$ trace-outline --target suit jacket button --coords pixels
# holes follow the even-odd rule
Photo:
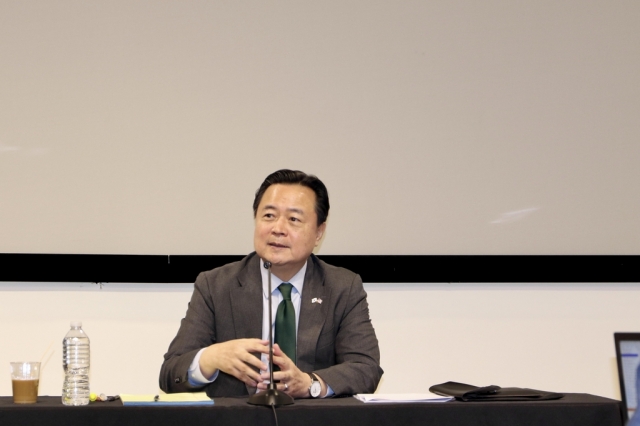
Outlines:
[[[178,376],[177,378],[175,378],[174,382],[178,384],[179,382],[180,384],[181,380]]]

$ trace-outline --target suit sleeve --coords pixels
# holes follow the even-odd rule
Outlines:
[[[167,393],[186,392],[201,390],[205,385],[198,387],[191,385],[188,380],[188,369],[198,351],[216,342],[215,327],[215,315],[213,301],[210,293],[206,275],[202,272],[196,280],[192,297],[185,316],[182,320],[178,333],[171,343],[167,352],[164,356],[164,361],[161,368],[159,380],[160,388]]]
[[[315,371],[333,390],[336,395],[351,395],[361,393],[373,393],[376,389],[383,373],[380,363],[380,353],[377,339],[370,319],[366,293],[360,275],[356,275],[346,293],[346,303],[335,313],[340,315],[337,322],[337,329],[335,337],[335,365]]]

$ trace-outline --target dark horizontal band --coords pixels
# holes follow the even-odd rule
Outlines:
[[[412,255],[325,255],[319,257],[330,264],[347,268],[361,275],[364,283],[496,282],[640,282],[640,256],[635,255]],[[112,282],[133,283],[192,283],[199,273],[241,259],[240,255],[116,255],[65,254],[0,254],[0,282]]]

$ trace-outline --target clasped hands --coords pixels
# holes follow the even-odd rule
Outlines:
[[[251,387],[256,387],[260,390],[268,389],[269,374],[268,365],[262,362],[255,354],[269,354],[269,341],[257,339],[237,339],[211,345],[203,351],[199,363],[201,371],[205,377],[211,377],[217,369],[235,377]],[[289,357],[275,344],[273,348],[274,352],[273,363],[279,367],[281,371],[274,371],[273,376],[278,390],[286,393],[294,398],[308,398],[311,379],[309,375],[301,371]],[[320,378],[322,387],[321,396],[326,395],[326,385]]]

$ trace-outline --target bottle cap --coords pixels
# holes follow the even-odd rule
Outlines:
[[[71,321],[70,324],[71,327],[80,327],[82,326],[82,322],[80,321]]]

